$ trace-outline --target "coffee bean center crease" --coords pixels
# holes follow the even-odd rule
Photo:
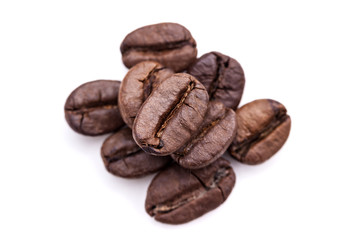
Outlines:
[[[208,93],[209,91],[209,99],[214,101],[215,97],[214,95],[224,77],[224,73],[228,67],[229,61],[229,59],[226,59],[228,60],[224,62],[219,56],[216,56],[217,68],[216,74],[213,80],[212,81]]]
[[[145,101],[148,97],[152,91],[154,80],[156,79],[158,72],[166,68],[163,67],[159,68],[155,66],[146,76],[145,78],[141,79],[138,80],[141,82],[143,82],[143,88],[144,92],[143,97],[143,101]]]
[[[171,50],[175,49],[179,49],[185,46],[189,45],[193,47],[196,47],[196,43],[195,45],[190,39],[185,39],[185,40],[170,42],[165,43],[167,44],[158,44],[142,46],[136,46],[136,45],[125,47],[123,50],[123,54],[125,54],[130,50],[140,51],[143,52],[158,51],[158,52]]]
[[[190,142],[184,147],[183,151],[179,152],[175,152],[174,154],[180,156],[185,156],[197,143],[201,141],[206,134],[224,118],[224,115],[223,117],[216,119],[206,126],[202,128],[198,135],[194,136]]]
[[[136,147],[137,148],[128,151],[124,154],[122,150],[121,149],[116,151],[115,152],[110,154],[109,156],[105,156],[108,162],[113,162],[121,160],[127,157],[133,156],[139,153],[142,153],[142,150],[140,148]]]
[[[195,86],[195,82],[193,81],[191,81],[187,87],[185,91],[179,99],[180,99],[175,105],[167,115],[163,118],[164,120],[161,125],[158,131],[156,132],[155,137],[160,138],[161,138],[162,135],[168,123],[176,113],[181,106],[183,105],[186,98],[189,94],[194,88]]]

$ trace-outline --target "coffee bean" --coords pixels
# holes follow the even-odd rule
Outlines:
[[[146,100],[139,111],[133,125],[133,136],[138,145],[146,152],[156,155],[168,155],[174,152],[187,142],[190,138],[198,129],[204,118],[208,103],[208,95],[204,87],[200,82],[190,75],[185,73],[179,73],[173,75],[169,78],[159,84],[159,85]]]
[[[208,91],[210,100],[218,100],[224,103],[225,106],[235,110],[239,104],[242,96],[245,83],[245,78],[243,70],[240,64],[235,59],[217,52],[210,52],[202,56],[189,68],[188,73],[192,75],[202,83]]]
[[[172,160],[169,156],[162,157],[154,156],[147,154],[143,151],[138,146],[134,141],[132,135],[131,128],[125,127],[120,130],[107,138],[104,142],[101,149],[101,155],[106,168],[109,172],[117,176],[128,178],[132,178],[139,177],[152,173],[156,172],[168,165]]]
[[[154,216],[156,221],[172,224],[178,224],[185,223],[197,218],[221,205],[227,198],[231,192],[235,182],[235,175],[228,161],[221,158],[204,168],[192,171],[182,168],[175,163],[166,169],[158,173],[152,181],[148,189],[145,205],[146,211],[150,216]]]
[[[142,61],[149,60],[154,60],[172,69],[176,72],[184,71],[196,58],[197,54],[196,43],[191,34],[184,26],[174,23],[159,23],[161,24],[148,25],[135,30],[127,35],[123,41],[120,47],[123,63],[129,68]]]
[[[235,112],[231,109],[225,107],[220,101],[210,101],[208,107],[204,120],[197,133],[192,136],[189,142],[188,142],[177,151],[170,156],[184,168],[194,169],[201,168],[211,163],[220,157],[228,148],[235,136],[236,132],[236,117]]]
[[[172,69],[166,68],[157,62],[151,61],[145,61],[137,64],[131,68],[123,80],[119,92],[119,96],[118,98],[121,115],[126,124],[131,128],[137,113],[143,103],[150,94],[152,90],[156,88],[159,83],[172,75],[173,73]]]
[[[264,162],[277,152],[283,145],[286,141],[290,132],[291,124],[291,120],[287,113],[286,108],[279,102],[269,99],[262,99],[260,100],[256,100],[243,106],[236,111],[238,128],[236,136],[229,150],[231,155],[241,162],[252,165]]]
[[[120,81],[104,80],[98,80],[90,82],[81,85],[72,92],[67,99],[64,107],[65,113],[65,117],[70,127],[75,131],[81,134],[92,136],[108,133],[116,130],[123,126],[124,124],[119,111],[117,102],[119,89],[120,85]]]

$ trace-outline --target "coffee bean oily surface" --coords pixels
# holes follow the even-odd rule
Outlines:
[[[200,82],[190,75],[185,73],[177,73],[159,84],[159,85],[146,100],[139,111],[133,125],[133,137],[137,144],[146,152],[156,155],[168,155],[174,152],[187,142],[196,131],[201,124],[205,115],[208,103],[208,95],[204,87]]]
[[[231,109],[225,107],[220,101],[210,101],[208,107],[204,120],[197,133],[192,136],[189,142],[188,142],[177,151],[170,156],[184,168],[194,169],[201,168],[211,163],[220,157],[228,148],[235,136],[236,132],[236,113]]]
[[[241,162],[252,165],[258,164],[264,162],[277,152],[283,145],[286,141],[290,132],[291,124],[291,120],[285,107],[279,102],[269,99],[262,99],[260,100],[256,100],[243,106],[236,111],[238,128],[236,136],[229,150],[230,154]]]
[[[152,61],[145,61],[137,64],[131,68],[123,80],[120,89],[118,98],[121,115],[126,124],[131,128],[137,113],[143,103],[150,94],[152,90],[156,88],[159,83],[169,77],[174,73],[171,69],[167,68],[160,64],[156,62]]]
[[[154,60],[172,69],[176,72],[179,72],[187,69],[190,64],[196,59],[197,54],[196,43],[191,34],[184,26],[174,23],[160,23],[157,24],[145,26],[135,30],[127,35],[121,44],[120,49],[122,56],[123,63],[129,68],[142,61],[149,60]]]
[[[108,171],[113,174],[117,176],[128,178],[132,178],[139,177],[152,173],[156,172],[168,165],[172,160],[169,156],[161,157],[151,155],[144,152],[134,141],[132,135],[131,128],[125,127],[120,130],[107,138],[104,142],[101,149],[101,155],[105,166]]]
[[[221,158],[204,168],[191,171],[180,167],[179,165],[175,164],[158,173],[152,181],[148,189],[145,205],[146,210],[150,216],[154,216],[156,220],[164,223],[175,224],[185,223],[199,217],[221,205],[226,200],[235,184],[235,174],[227,160]]]
[[[124,123],[121,117],[118,107],[118,93],[121,81],[103,80],[98,80],[90,82],[81,85],[72,92],[67,99],[64,108],[66,121],[73,130],[81,134],[93,136],[104,134],[114,131],[120,128]]]
[[[210,52],[202,56],[188,69],[188,73],[192,75],[202,83],[208,91],[210,100],[218,100],[224,103],[225,106],[235,110],[239,104],[242,96],[245,83],[245,79],[244,72],[240,64],[234,59],[218,52]]]

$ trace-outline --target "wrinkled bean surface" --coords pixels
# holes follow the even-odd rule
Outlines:
[[[189,74],[183,73],[179,73],[173,75],[169,78],[159,84],[159,85],[146,100],[140,109],[134,122],[133,129],[133,136],[138,145],[145,151],[155,155],[168,155],[174,152],[187,142],[190,138],[198,129],[204,118],[208,103],[208,95],[203,85]]]

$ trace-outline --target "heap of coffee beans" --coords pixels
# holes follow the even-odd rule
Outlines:
[[[218,52],[210,52],[197,59],[196,41],[185,27],[175,23],[160,23],[139,28],[126,36],[120,47],[123,63],[130,69],[122,81],[100,80],[85,83],[72,92],[65,103],[65,118],[72,129],[81,134],[93,136],[114,132],[104,142],[101,148],[101,156],[106,169],[114,175],[127,178],[136,178],[159,171],[150,184],[145,202],[145,208],[148,214],[161,222],[172,224],[178,224],[190,221],[216,208],[226,200],[235,184],[235,174],[228,160],[221,157],[226,150],[237,160],[246,164],[259,164],[267,160],[281,148],[287,139],[290,131],[291,121],[285,107],[279,102],[269,99],[255,100],[237,109],[242,96],[245,80],[243,69],[235,59]]]

